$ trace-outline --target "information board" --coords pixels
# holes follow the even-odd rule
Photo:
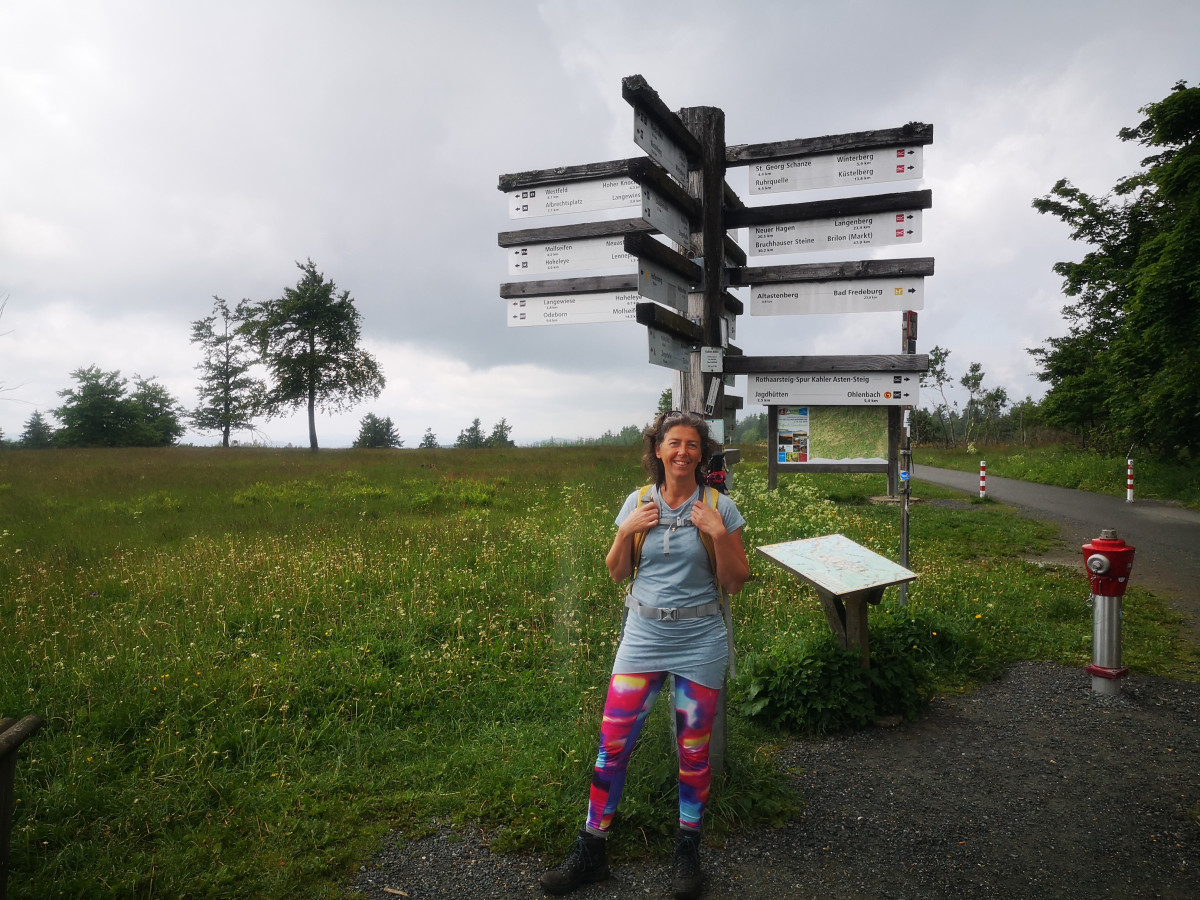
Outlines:
[[[752,163],[749,167],[749,187],[751,195],[766,194],[822,188],[831,188],[921,179],[923,170],[923,145],[904,146],[809,155],[795,158]]]
[[[772,561],[813,585],[835,596],[841,596],[911,581],[917,577],[916,573],[860,545],[840,534],[824,536],[758,547],[758,551]]]
[[[922,218],[920,209],[906,211],[870,213],[789,223],[755,226],[750,227],[750,256],[762,256],[826,251],[856,248],[920,243],[922,239],[921,226]]]
[[[924,278],[911,276],[751,285],[750,313],[757,316],[824,314],[916,310],[923,309]]]

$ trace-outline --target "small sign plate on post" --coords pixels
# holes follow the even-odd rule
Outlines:
[[[919,373],[869,372],[830,372],[826,373],[754,374],[747,375],[747,403],[772,406],[785,405],[805,406],[810,405],[824,406],[918,405]]]
[[[691,345],[663,331],[652,327],[647,327],[650,363],[683,372],[690,371]]]
[[[641,298],[637,292],[605,292],[601,293],[570,295],[554,295],[517,298],[509,300],[507,314],[507,327],[605,323],[636,320],[636,306]]]
[[[883,183],[923,178],[923,151],[922,144],[818,154],[753,163],[749,167],[749,186],[751,195],[824,188]]]
[[[724,352],[721,347],[701,347],[700,354],[700,371],[704,373],[722,373],[724,369]]]
[[[686,186],[688,181],[688,162],[686,154],[671,139],[642,109],[634,108],[634,142],[681,183]]]
[[[639,294],[646,298],[674,308],[686,314],[688,307],[688,294],[691,287],[684,278],[647,259],[638,259]]]
[[[923,308],[923,278],[919,276],[897,276],[893,277],[766,284],[756,284],[751,287],[751,314],[756,316],[822,314],[840,313],[918,310]]]

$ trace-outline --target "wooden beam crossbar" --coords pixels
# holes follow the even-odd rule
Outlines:
[[[703,333],[699,325],[655,303],[637,303],[635,316],[638,323],[667,333],[683,341],[698,344],[702,341]]]
[[[500,296],[505,299],[525,297],[596,293],[638,291],[638,274],[628,274],[558,279],[548,279],[519,282],[502,283],[500,287]]]
[[[729,282],[731,286],[854,279],[873,277],[918,276],[930,276],[934,274],[934,260],[931,256],[920,258],[884,260],[868,260],[790,265],[750,267],[737,267],[729,269]]]
[[[729,374],[818,373],[831,372],[890,372],[919,374],[929,370],[929,354],[897,354],[893,355],[832,355],[810,356],[725,356],[725,372]]]
[[[818,201],[725,210],[725,221],[728,229],[860,215],[871,213],[892,212],[914,209],[928,209],[932,207],[932,190],[920,190],[870,196],[852,197]]]
[[[621,219],[500,232],[498,236],[498,246],[509,247],[537,243],[548,243],[566,240],[612,236],[637,233],[652,234],[658,231],[640,218]]]
[[[624,248],[626,253],[651,262],[669,270],[687,280],[690,285],[700,285],[704,271],[699,266],[679,253],[644,233],[627,233],[624,238]]]
[[[500,175],[497,188],[503,192],[547,185],[593,180],[600,178],[629,177],[629,164],[638,158],[627,158],[580,165],[568,166]]]
[[[933,142],[933,124],[912,122],[898,128],[884,129],[764,143],[735,145],[726,148],[726,164],[733,166],[744,165],[774,159],[784,159],[823,153],[860,150],[901,145],[927,145]]]
[[[655,90],[651,88],[643,76],[639,74],[622,78],[622,98],[636,109],[640,110],[657,124],[685,154],[693,168],[700,161],[701,151],[699,143],[674,112],[667,107]]]

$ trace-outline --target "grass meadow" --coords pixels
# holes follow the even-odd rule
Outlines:
[[[0,452],[0,715],[40,714],[48,724],[23,747],[18,767],[10,888],[13,898],[344,897],[347,880],[390,830],[417,836],[437,823],[477,823],[501,852],[561,846],[582,818],[607,677],[620,623],[621,589],[609,581],[603,562],[620,502],[641,480],[636,451],[629,448],[355,451],[169,449]],[[980,639],[980,656],[944,690],[966,689],[1017,659],[1047,659],[1078,666],[1090,661],[1091,613],[1082,571],[1040,567],[1025,560],[1050,542],[1051,530],[991,502],[950,509],[921,504],[912,511],[909,607],[933,612]],[[733,493],[747,517],[746,546],[839,532],[895,559],[900,513],[866,502],[884,489],[882,476],[784,476],[779,491],[766,491],[764,460],[736,467]],[[727,772],[714,789],[709,828],[716,833],[783,822],[803,805],[773,762],[783,736],[741,719],[732,702]],[[829,631],[815,596],[785,572],[752,555],[752,580],[734,602],[737,643],[744,667],[767,648]],[[675,825],[675,770],[669,724],[660,703],[634,760],[614,840],[618,856],[662,848]],[[1125,620],[1125,661],[1137,671],[1194,678],[1200,669],[1166,604],[1134,587]],[[890,595],[871,619],[901,614]]]

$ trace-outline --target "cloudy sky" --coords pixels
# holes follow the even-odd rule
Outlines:
[[[476,416],[486,428],[505,416],[518,442],[589,435],[647,420],[671,372],[648,364],[645,329],[632,323],[507,329],[498,284],[509,279],[496,233],[527,225],[564,224],[565,217],[509,222],[499,174],[635,156],[631,108],[621,99],[621,77],[640,72],[671,107],[714,106],[725,110],[727,143],[755,143],[928,122],[936,128],[920,186],[934,191],[920,246],[874,252],[874,256],[935,256],[938,273],[926,281],[918,350],[947,346],[956,378],[974,361],[1014,399],[1043,393],[1026,350],[1065,330],[1056,261],[1081,256],[1062,223],[1035,214],[1029,203],[1064,176],[1088,192],[1104,193],[1147,154],[1115,136],[1177,81],[1200,78],[1200,5],[1192,0],[1047,0],[1003,3],[927,2],[573,2],[217,0],[8,0],[0,6],[0,295],[0,431],[17,438],[33,410],[53,410],[74,369],[89,365],[155,377],[186,405],[194,405],[198,349],[189,343],[190,322],[210,313],[213,298],[268,300],[300,277],[294,262],[308,258],[357,300],[365,340],[388,378],[382,397],[346,413],[317,419],[321,446],[347,446],[367,411],[392,418],[409,447],[430,427],[447,444]],[[751,355],[897,352],[899,313],[741,319],[736,343]],[[262,423],[260,439],[307,446],[306,422],[300,414]],[[835,195],[817,190],[751,201],[796,202]],[[840,251],[776,262],[854,259],[869,254]],[[729,183],[747,197],[745,168],[730,170]]]

